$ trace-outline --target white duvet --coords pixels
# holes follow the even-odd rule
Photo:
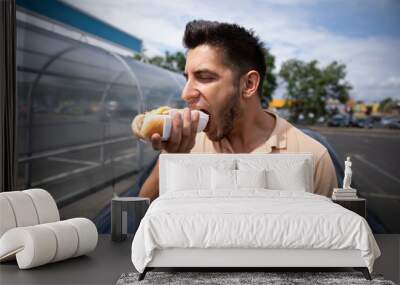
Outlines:
[[[334,203],[326,197],[305,192],[258,189],[239,190],[241,191],[220,191],[212,193],[193,191],[187,191],[167,193],[154,200],[141,222],[132,244],[132,261],[137,271],[142,272],[148,263],[152,260],[154,249],[175,248],[256,248],[349,249],[359,249],[367,267],[372,272],[374,260],[380,256],[380,252],[369,226],[365,219],[354,213]]]

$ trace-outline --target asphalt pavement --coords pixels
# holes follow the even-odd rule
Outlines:
[[[367,207],[371,213],[376,215],[384,227],[385,233],[395,234],[400,234],[400,130],[377,129],[338,128],[330,127],[310,127],[326,137],[337,153],[343,165],[347,156],[350,156],[352,160],[353,180],[361,196],[367,199]]]

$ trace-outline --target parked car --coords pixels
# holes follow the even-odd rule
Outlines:
[[[392,119],[387,125],[388,128],[393,129],[400,129],[400,118],[396,118],[398,119]]]
[[[337,127],[348,127],[350,124],[350,119],[348,115],[341,114],[337,114],[335,115],[329,119],[327,124],[328,126]]]
[[[380,122],[382,126],[387,127],[389,123],[390,124],[393,120],[399,119],[398,117],[392,116],[384,116],[386,117],[382,117]]]
[[[361,128],[372,128],[373,126],[372,120],[371,120],[368,118],[353,118],[350,123],[351,126]]]
[[[391,128],[396,128],[396,121],[397,123],[400,119],[400,117],[394,116],[385,116],[387,117],[383,117],[381,121],[381,125],[384,127],[390,128],[391,125],[393,127]]]

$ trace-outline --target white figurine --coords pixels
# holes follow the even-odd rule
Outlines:
[[[345,162],[345,167],[343,183],[343,189],[353,189],[349,186],[351,185],[352,172],[351,165],[352,167],[352,162],[350,161],[350,157],[347,157],[347,160]]]

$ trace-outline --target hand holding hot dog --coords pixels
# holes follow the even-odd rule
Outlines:
[[[195,143],[195,139],[199,120],[199,112],[190,112],[189,108],[184,108],[183,115],[178,112],[172,115],[172,125],[170,137],[167,141],[162,141],[160,135],[156,133],[152,135],[151,140],[153,149],[158,150],[164,150],[169,153],[189,153],[193,147]]]
[[[171,153],[188,153],[193,148],[195,141],[196,133],[203,130],[206,126],[208,121],[208,115],[198,110],[190,110],[188,107],[182,110],[172,109],[168,107],[160,107],[158,109],[136,116],[132,123],[132,129],[134,134],[139,138],[151,141],[152,145],[155,150],[164,150]]]

